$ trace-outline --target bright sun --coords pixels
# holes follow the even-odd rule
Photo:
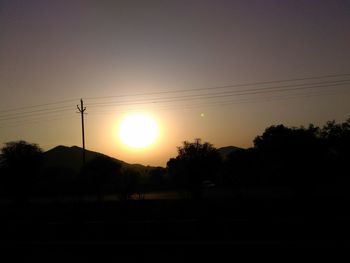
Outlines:
[[[143,114],[137,113],[139,114],[134,114],[126,116],[122,121],[119,128],[119,136],[122,142],[126,145],[132,148],[144,148],[149,146],[153,144],[156,140],[158,136],[159,132],[158,126],[155,120],[149,115]]]

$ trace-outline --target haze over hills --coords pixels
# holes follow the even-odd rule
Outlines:
[[[72,170],[77,173],[79,172],[82,165],[82,148],[77,146],[68,147],[68,146],[59,145],[49,150],[44,153],[44,165],[46,168],[53,167],[61,167]],[[111,157],[101,153],[92,151],[90,150],[86,150],[86,163],[98,156],[102,156],[109,157],[119,162],[121,162],[122,166],[134,169],[138,171],[153,167],[140,164],[130,164],[121,160]],[[225,147],[218,148],[219,153],[221,154],[224,159],[232,152],[242,149],[234,146],[227,146]]]

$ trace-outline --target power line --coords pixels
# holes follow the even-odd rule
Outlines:
[[[310,93],[304,94],[298,94],[279,96],[266,97],[254,98],[249,98],[242,100],[243,99],[237,100],[227,100],[211,101],[204,103],[185,104],[180,106],[173,105],[168,107],[160,107],[156,108],[157,111],[170,110],[183,110],[200,108],[207,107],[214,107],[214,106],[218,107],[232,105],[248,104],[255,103],[260,103],[273,101],[298,99],[302,96],[308,98],[329,95],[333,95],[338,94],[334,92],[329,91],[325,92],[320,92],[309,94]],[[111,112],[111,111],[96,111],[91,113],[93,116],[94,114],[101,115],[108,115],[123,112],[131,112],[129,111],[136,112],[143,111],[145,108],[133,108],[131,109],[119,110]],[[343,90],[343,92],[349,92],[350,90]]]
[[[211,90],[224,89],[236,87],[243,87],[261,85],[272,84],[276,83],[291,82],[310,80],[336,78],[350,76],[350,73],[346,73],[344,74],[331,74],[311,77],[297,78],[284,79],[280,80],[264,81],[236,84],[221,86],[207,87],[203,88],[183,89],[168,91],[152,92],[133,94],[127,94],[115,96],[95,97],[89,97],[85,99],[95,100],[96,99],[105,99],[121,97],[126,97],[139,96],[150,95],[167,94],[171,93],[190,92],[204,90]],[[0,110],[0,114],[7,112],[23,110],[33,108],[56,105],[64,103],[71,102],[78,100],[77,98],[73,99],[69,99],[49,103],[20,107],[3,110]]]
[[[256,88],[245,90],[223,91],[208,93],[184,95],[180,96],[151,98],[135,101],[136,100],[131,101],[96,103],[91,103],[87,106],[94,107],[103,107],[136,105],[168,103],[183,101],[204,100],[211,100],[219,98],[225,98],[235,96],[241,96],[264,95],[270,93],[276,93],[323,88],[341,86],[350,84],[350,79],[343,80],[327,81],[312,83],[292,84],[280,86]],[[17,113],[11,113],[3,115],[0,115],[0,121],[6,121],[16,119],[21,119],[30,117],[50,115],[51,114],[61,112],[67,112],[71,110],[71,105],[51,108],[41,109]]]
[[[291,84],[282,86],[276,86],[260,88],[248,89],[244,90],[224,91],[219,91],[208,93],[196,94],[192,94],[179,96],[169,97],[165,97],[151,98],[139,100],[139,101],[146,102],[150,101],[151,102],[159,100],[163,100],[165,98],[172,99],[193,97],[204,96],[208,96],[220,94],[228,94],[245,93],[250,94],[250,92],[259,91],[266,91],[271,90],[271,91],[284,89],[282,90],[285,91],[289,91],[292,89],[285,89],[288,88],[301,87],[305,86],[327,84],[332,85],[330,84],[341,83],[350,84],[350,79],[347,79],[343,80],[331,81],[327,81],[312,83]],[[119,103],[117,102],[100,102],[98,103],[91,103],[87,104],[90,106],[97,105],[102,105],[112,103]],[[124,102],[135,102],[135,100],[129,100],[127,101],[121,101]],[[306,90],[310,87],[305,87]]]
[[[55,113],[62,112],[73,111],[70,109],[63,109],[59,110],[47,110],[44,112],[33,114],[28,114],[24,113],[19,115],[8,117],[0,118],[0,121],[4,121],[16,119],[21,119],[29,117],[42,116],[46,116]]]
[[[57,107],[46,109],[41,109],[30,111],[22,112],[18,113],[14,113],[0,114],[0,119],[3,118],[10,117],[14,117],[19,115],[35,113],[40,112],[46,112],[52,110],[65,110],[72,109],[72,106],[63,106],[61,107]]]
[[[203,99],[210,99],[222,97],[239,96],[254,95],[281,92],[299,91],[300,90],[316,89],[328,87],[333,87],[346,85],[350,84],[350,79],[346,80],[330,82],[325,82],[321,85],[322,82],[316,83],[312,83],[293,85],[287,85],[276,87],[271,87],[256,89],[233,91],[218,92],[198,94],[187,95],[170,97],[162,97],[146,99],[141,100],[137,101],[119,101],[100,103],[88,103],[87,105],[91,107],[107,107],[117,105],[126,105],[149,104],[171,102],[183,101]]]
[[[40,104],[28,106],[13,108],[8,109],[4,110],[0,110],[0,114],[7,112],[16,111],[18,111],[28,109],[41,107],[55,105],[69,102],[73,102],[77,100],[78,99],[66,99],[68,100],[63,100],[50,103]]]
[[[302,93],[290,95],[281,95],[265,97],[256,98],[252,98],[229,100],[221,100],[221,99],[214,101],[196,103],[181,105],[181,107],[173,105],[172,107],[165,107],[157,108],[157,110],[165,111],[170,110],[187,110],[205,107],[219,107],[231,105],[238,105],[243,104],[258,103],[281,100],[286,100],[297,99],[301,97],[312,97],[328,95],[334,95],[338,93],[334,91],[319,91],[317,92],[313,91],[313,93]],[[50,122],[66,119],[73,119],[72,116],[62,116],[62,114],[57,114],[47,119],[47,116],[37,117],[33,116],[29,118],[36,118],[34,119],[27,119],[24,121],[15,121],[5,126],[0,126],[0,129],[18,127],[25,125],[33,125],[31,124]],[[109,111],[95,111],[89,114],[94,115],[101,115],[114,114],[119,112],[134,111],[136,112],[145,109],[139,108],[141,109],[135,109],[119,110],[111,112]],[[346,89],[338,90],[338,92],[349,92],[350,90]]]
[[[40,115],[25,117],[25,119],[21,118],[18,118],[6,120],[1,120],[0,124],[0,128],[17,127],[25,125],[29,125],[33,123],[44,123],[49,122],[52,120],[59,120],[68,119],[72,118],[72,114],[71,116],[68,111],[64,113],[60,112],[58,113],[53,113],[46,115]]]
[[[236,96],[245,96],[262,95],[270,93],[278,93],[312,89],[319,89],[323,88],[341,86],[350,84],[350,79],[338,79],[349,76],[350,74],[333,74],[313,77],[297,78],[280,80],[264,81],[239,84],[206,88],[199,88],[191,89],[143,93],[115,96],[89,98],[93,100],[139,96],[143,95],[148,96],[153,95],[184,93],[184,95],[170,96],[121,101],[113,101],[86,103],[90,107],[107,107],[125,105],[155,104],[179,102],[179,101],[210,100]],[[55,113],[68,111],[72,108],[69,104],[56,107],[48,107],[74,101],[77,99],[68,99],[60,101],[23,107],[19,107],[0,111],[0,121],[10,121],[14,119],[18,119],[49,115]],[[228,90],[229,88],[250,87],[251,85],[252,89]],[[298,83],[299,81],[314,80],[319,80],[323,78],[323,81],[313,82]],[[268,84],[276,84],[279,83],[286,83],[286,85],[272,86],[265,86]],[[257,88],[253,86],[262,85],[263,87]],[[187,94],[190,92],[194,94]]]
[[[49,118],[42,118],[26,121],[16,121],[6,125],[0,126],[0,129],[11,128],[18,127],[35,124],[40,123],[40,124],[62,120],[73,119],[73,117],[71,116],[64,116],[59,115]]]
[[[112,96],[96,97],[90,97],[84,98],[89,100],[100,99],[104,99],[117,98],[137,96],[142,96],[153,95],[164,94],[175,93],[188,92],[206,90],[224,89],[231,88],[242,87],[262,85],[282,83],[285,82],[293,82],[309,80],[314,80],[341,77],[346,77],[350,76],[350,73],[347,73],[343,74],[331,74],[319,76],[299,78],[284,79],[280,80],[264,81],[245,83],[227,85],[221,86],[217,86],[201,88],[183,89],[167,91],[151,92],[144,93],[128,94]]]

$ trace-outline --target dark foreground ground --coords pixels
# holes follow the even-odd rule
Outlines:
[[[0,229],[1,249],[15,256],[34,256],[64,257],[69,256],[79,258],[83,257],[116,258],[152,257],[157,255],[185,257],[189,254],[204,258],[211,254],[231,253],[233,248],[297,248],[350,247],[350,222],[349,201],[339,198],[319,197],[307,200],[292,198],[252,198],[235,196],[237,197],[206,199],[196,201],[184,199],[144,200],[133,200],[123,203],[114,201],[96,202],[72,202],[39,204],[41,203],[13,204],[3,204],[1,208]]]

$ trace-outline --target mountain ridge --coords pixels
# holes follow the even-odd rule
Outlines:
[[[75,172],[79,172],[83,164],[82,157],[82,148],[78,146],[70,146],[58,145],[44,152],[44,165],[46,168],[53,167],[61,167],[69,169]],[[86,149],[85,151],[86,163],[99,156],[107,157],[119,162],[125,167],[132,168],[137,170],[141,170],[149,168],[159,167],[161,166],[152,166],[135,163],[136,164],[131,164],[111,156],[98,152]],[[235,146],[225,146],[225,147],[216,148],[224,160],[230,153],[239,150],[243,149]]]
[[[221,155],[223,159],[226,159],[230,153],[231,154],[233,152],[243,150],[245,149],[239,147],[233,146],[225,146],[223,147],[217,148],[218,151]]]
[[[83,165],[82,157],[82,153],[83,149],[78,146],[69,146],[59,145],[44,152],[44,167],[46,168],[55,167],[59,167],[69,169],[77,173],[78,173]],[[107,155],[99,152],[93,151],[86,149],[85,152],[86,163],[97,157],[107,157],[121,163],[123,167],[132,168],[138,170],[146,169],[151,166],[139,164],[131,164],[116,158]]]

